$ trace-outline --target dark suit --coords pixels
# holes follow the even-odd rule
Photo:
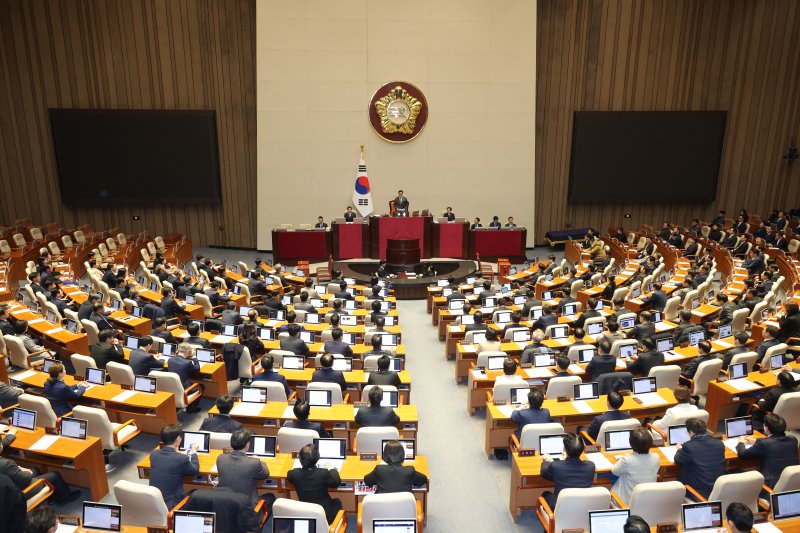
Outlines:
[[[353,353],[352,349],[346,342],[333,340],[331,341],[327,341],[324,343],[323,350],[327,353],[344,355],[346,357],[352,357]]]
[[[391,465],[377,465],[375,469],[363,478],[367,486],[377,486],[377,493],[411,492],[413,485],[423,485],[428,481],[426,476],[416,471],[413,466]]]
[[[44,385],[45,395],[49,401],[56,416],[60,417],[72,410],[72,406],[67,402],[76,400],[82,396],[86,389],[83,387],[75,385],[71,386],[67,385],[61,380],[52,382],[48,379]]]
[[[240,422],[231,418],[226,414],[218,414],[218,415],[204,419],[199,430],[220,433],[232,433],[241,429],[243,429],[243,424]]]
[[[745,346],[737,346],[727,351],[722,359],[723,363],[722,369],[727,370],[734,356],[739,354],[748,352],[750,350]]]
[[[767,339],[762,342],[756,349],[758,356],[757,362],[760,364],[769,349],[781,343],[778,339]]]
[[[488,325],[482,322],[480,323],[469,324],[465,326],[465,333],[472,331],[484,331],[488,330]]]
[[[800,337],[800,312],[790,316],[788,315],[779,321],[779,330],[777,338],[784,342],[791,337]]]
[[[172,335],[172,333],[168,330],[162,330],[154,329],[150,332],[150,336],[158,337],[164,339],[168,343],[175,344],[179,344],[181,341]]]
[[[208,349],[212,348],[210,341],[200,336],[189,336],[184,339],[184,342],[194,345],[197,345],[203,348]]]
[[[96,324],[99,331],[114,329],[114,327],[110,320],[103,315],[92,312],[89,319]]]
[[[310,467],[312,468],[295,468],[288,472],[287,479],[294,487],[297,492],[299,501],[321,505],[325,511],[327,522],[332,523],[342,506],[341,501],[331,498],[328,492],[329,488],[337,489],[341,481],[338,472],[333,469]]]
[[[93,313],[93,304],[88,300],[80,305],[78,312],[78,317],[82,320],[86,319],[90,319],[90,317]]]
[[[546,330],[547,326],[554,325],[558,324],[558,316],[554,314],[544,314],[532,324],[532,329],[534,330],[539,329],[543,331]]]
[[[298,337],[291,337],[287,338],[280,339],[280,349],[283,350],[290,351],[298,355],[306,355],[309,353],[309,349],[305,342]]]
[[[597,378],[603,374],[615,372],[616,366],[616,358],[609,354],[605,355],[597,354],[590,360],[585,369],[585,372],[591,375],[591,381],[597,381]]]
[[[285,392],[287,397],[292,393],[289,387],[285,377],[279,373],[274,371],[267,371],[265,370],[257,374],[252,377],[252,381],[269,381],[281,383],[284,387]]]
[[[265,282],[262,280],[253,279],[249,279],[247,283],[249,291],[252,296],[261,296],[266,294],[267,290]]]
[[[399,388],[401,385],[401,381],[398,373],[389,371],[374,371],[369,373],[368,385],[391,385]]]
[[[553,493],[544,495],[544,497],[551,509],[555,508],[558,496],[561,490],[568,488],[588,488],[592,486],[595,474],[595,466],[593,462],[589,461],[583,461],[578,458],[568,458],[564,460],[544,461],[541,466],[541,476],[547,480],[553,481],[555,486]]]
[[[522,364],[533,364],[535,361],[535,356],[542,353],[541,348],[548,348],[540,343],[534,342],[530,342],[523,350],[520,356],[519,363]]]
[[[355,422],[361,426],[396,426],[401,420],[392,407],[374,406],[359,408],[358,412],[355,417]]]
[[[639,372],[643,376],[648,376],[650,371],[653,367],[664,365],[665,361],[663,353],[656,351],[650,351],[639,354],[638,358],[634,361],[630,361],[626,363],[628,371],[633,372]]]
[[[320,438],[330,438],[331,436],[330,432],[326,431],[322,423],[318,422],[311,422],[307,420],[289,420],[284,423],[284,427],[287,427],[299,429],[307,429],[312,430],[317,432]]]
[[[350,300],[354,299],[353,295],[345,290],[346,291],[338,291],[334,293],[334,298],[344,300]]]
[[[545,408],[536,409],[528,407],[530,408],[521,409],[513,411],[510,419],[519,426],[515,431],[515,434],[520,440],[522,428],[528,424],[536,424],[547,423],[551,421],[549,409]]]
[[[462,293],[457,290],[453,290],[455,291],[453,292],[446,297],[446,301],[449,302],[452,300],[466,300],[466,296]]]
[[[343,374],[343,372],[329,368],[322,368],[313,372],[311,382],[325,382],[338,384],[343,392],[347,389],[347,384]]]
[[[641,323],[635,325],[626,335],[627,338],[631,339],[631,338],[639,340],[650,337],[654,336],[656,332],[655,324],[651,323]]]
[[[199,372],[200,368],[199,361],[195,358],[190,360],[180,356],[175,356],[168,359],[168,371],[175,373],[179,376],[181,382],[184,388],[188,388],[191,384],[190,376],[194,373]]]
[[[660,290],[655,290],[651,295],[643,300],[643,303],[650,306],[650,309],[657,311],[662,311],[665,307],[668,297],[664,291]]]
[[[216,462],[219,478],[219,486],[228,488],[247,497],[251,506],[255,505],[258,499],[258,493],[257,480],[268,479],[269,471],[264,463],[256,457],[249,457],[242,451],[235,450],[225,454],[219,455]]]
[[[150,453],[151,470],[150,474],[149,485],[159,489],[168,509],[171,509],[184,498],[185,494],[183,480],[183,476],[197,474],[199,469],[199,461],[196,454],[187,455],[180,453],[171,447],[165,446]]]
[[[165,297],[161,299],[160,306],[164,313],[166,318],[174,318],[177,314],[181,314],[183,311],[182,307],[176,302],[174,298],[170,297]]]
[[[756,440],[749,449],[742,443],[737,444],[736,450],[739,457],[746,459],[760,459],[760,464],[758,469],[764,476],[766,485],[770,488],[774,487],[784,469],[788,466],[797,465],[799,461],[798,454],[798,442],[794,436],[782,434],[775,434],[765,438]]]
[[[675,463],[681,467],[681,472],[677,479],[685,485],[689,485],[707,500],[717,478],[727,473],[725,467],[725,447],[722,441],[711,437],[706,433],[693,436],[678,450],[675,456]]]
[[[0,381],[0,409],[6,408],[17,403],[18,397],[24,392],[23,389],[12,386]]]
[[[693,379],[698,369],[700,364],[704,362],[709,361],[716,359],[716,356],[712,354],[700,354],[690,361],[685,368],[682,373],[683,376],[690,379]]]
[[[114,362],[122,364],[126,364],[123,349],[121,345],[113,345],[106,342],[100,342],[90,347],[90,355],[94,360],[98,369],[105,369],[108,362]]]
[[[128,363],[135,375],[148,375],[151,370],[163,370],[163,363],[147,352],[141,349],[137,349],[130,352]]]
[[[344,215],[345,221],[348,222],[353,222],[356,217],[356,214],[353,212],[345,212]]]
[[[795,388],[787,388],[780,386],[771,388],[762,396],[757,405],[763,411],[767,411],[772,412],[783,394],[788,393],[796,392],[799,390]],[[758,412],[755,410],[754,414]]]
[[[727,324],[731,323],[733,318],[733,314],[738,308],[737,304],[729,301],[722,305],[720,313],[718,319],[721,324]]]
[[[237,310],[224,309],[222,313],[221,318],[221,323],[224,325],[239,325],[243,323],[243,316],[242,318]]]
[[[626,412],[612,409],[605,412],[605,413],[595,416],[587,431],[587,432],[592,439],[597,439],[601,427],[604,422],[630,419],[630,414]],[[605,443],[597,443],[604,447]]]
[[[188,511],[211,512],[216,514],[215,529],[216,533],[244,533],[261,530],[258,517],[250,505],[247,497],[223,486],[212,490],[199,490],[193,492],[184,508]]]
[[[0,332],[4,335],[13,335],[14,333],[14,329],[12,325],[8,322],[8,320],[4,319],[0,320]]]

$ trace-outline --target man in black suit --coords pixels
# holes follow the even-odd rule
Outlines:
[[[663,311],[665,307],[668,297],[666,293],[662,289],[662,284],[659,282],[653,282],[653,291],[651,295],[643,300],[643,305],[654,311]]]
[[[781,343],[777,338],[779,332],[779,328],[771,325],[765,328],[764,333],[764,338],[761,344],[755,350],[758,355],[757,362],[760,366],[769,368],[770,363],[766,358],[766,354],[769,349]]]
[[[542,389],[538,388],[532,388],[528,394],[528,407],[513,411],[511,415],[511,420],[518,425],[515,434],[518,440],[521,438],[521,432],[524,426],[530,424],[538,424],[551,422],[549,409],[542,407],[544,396]]]
[[[511,314],[511,322],[507,323],[503,328],[499,335],[500,339],[504,339],[507,332],[512,329],[518,329],[523,328],[528,329],[520,324],[522,316],[519,312],[513,311]]]
[[[642,376],[648,376],[653,367],[664,365],[665,361],[664,354],[656,350],[656,343],[652,338],[648,337],[639,342],[643,350],[640,354],[632,356],[631,361],[626,362],[628,372],[637,372]]]
[[[558,323],[558,316],[554,312],[553,307],[548,304],[544,304],[542,307],[542,313],[541,317],[534,322],[532,326],[533,330],[539,330],[546,331],[547,326],[554,325]]]
[[[372,349],[362,354],[362,359],[371,356],[379,356],[386,355],[390,357],[392,356],[391,352],[386,350],[382,349],[382,335],[373,335],[370,342]]]
[[[368,385],[390,385],[399,388],[401,385],[401,381],[398,373],[390,371],[391,357],[387,355],[383,355],[378,358],[377,363],[378,372],[373,371],[369,373]]]
[[[550,508],[554,509],[561,490],[568,488],[588,488],[592,486],[595,475],[595,464],[590,461],[582,461],[580,457],[584,450],[584,444],[580,437],[573,433],[567,433],[564,437],[564,448],[567,458],[563,460],[553,459],[547,454],[541,466],[541,474],[543,478],[554,482],[555,487],[553,492],[546,491],[542,494]]]
[[[424,474],[417,472],[413,466],[402,466],[405,459],[405,449],[401,443],[396,440],[389,440],[383,450],[382,457],[384,464],[380,464],[371,472],[364,477],[365,484],[377,487],[376,493],[412,492],[414,486],[420,486],[426,484],[428,480]]]
[[[162,428],[160,436],[162,444],[161,448],[150,452],[151,471],[149,481],[149,485],[159,489],[168,509],[172,508],[185,497],[184,485],[184,476],[192,476],[197,474],[199,470],[199,462],[197,454],[197,445],[193,444],[185,454],[178,451],[182,438],[182,427],[176,423]]]
[[[200,336],[200,326],[195,322],[191,322],[187,327],[188,338],[187,336],[183,342],[190,344],[197,345],[201,347],[206,349],[210,349],[211,345],[210,341]]]
[[[396,426],[401,420],[392,407],[384,407],[380,405],[383,399],[383,389],[379,386],[373,386],[368,393],[369,407],[361,407],[355,417],[355,422],[363,427],[372,426]]]
[[[347,284],[344,280],[339,283],[340,290],[334,293],[334,297],[339,299],[346,300],[351,300],[355,298],[351,293],[347,291]]]
[[[173,336],[171,332],[167,329],[166,318],[160,317],[153,320],[153,328],[150,335],[164,339],[166,343],[176,344],[180,343],[180,340]]]
[[[233,433],[239,430],[243,429],[243,424],[240,422],[231,418],[229,414],[233,407],[235,402],[232,396],[226,394],[216,399],[215,404],[219,411],[218,415],[204,419],[199,430],[204,431],[224,433]]]
[[[711,354],[712,344],[708,341],[702,341],[697,345],[699,354],[689,362],[681,374],[684,378],[693,379],[701,363],[716,359],[716,356]]]
[[[347,389],[347,384],[342,371],[336,370],[333,369],[334,357],[331,353],[325,353],[320,358],[320,369],[314,371],[311,381],[314,382],[326,382],[338,384],[343,392]]]
[[[317,222],[314,227],[316,228],[314,229],[326,229],[328,228],[328,224],[324,222],[324,218],[320,215]]]
[[[353,222],[356,217],[356,213],[354,212],[353,211],[352,206],[347,206],[346,212],[344,213],[344,217],[346,222]]]
[[[684,443],[677,451],[674,462],[681,467],[681,472],[677,479],[685,485],[689,485],[702,496],[707,499],[717,478],[726,474],[725,461],[725,447],[721,440],[713,438],[707,433],[706,423],[702,420],[697,418],[692,418],[686,421],[686,427],[691,439]]]
[[[750,288],[746,290],[744,298],[740,301],[740,308],[747,308],[751,314],[755,307],[763,299],[759,297],[758,298],[756,289]],[[748,281],[753,281],[751,280],[745,280]]]
[[[221,287],[220,281],[213,280],[208,288],[203,292],[209,299],[211,305],[215,307],[226,303],[230,301],[231,297],[227,293],[223,294],[218,293]]]
[[[109,330],[113,330],[114,326],[108,318],[106,311],[102,302],[96,302],[93,307],[93,311],[88,319],[95,323],[99,331]]]
[[[655,324],[652,323],[652,314],[648,311],[644,311],[639,314],[640,323],[635,325],[627,334],[626,337],[630,339],[636,339],[640,341],[645,338],[653,337],[656,333]]]
[[[331,330],[332,340],[324,343],[323,349],[325,353],[334,354],[339,354],[345,357],[352,357],[353,353],[352,348],[347,343],[342,341],[343,335],[343,331],[340,327],[336,327]]]
[[[585,368],[585,372],[590,375],[592,381],[596,381],[603,374],[615,372],[616,366],[616,357],[610,354],[612,345],[608,339],[603,338],[598,343],[598,352],[589,362]]]
[[[756,293],[758,297],[764,298],[768,292],[770,292],[774,283],[773,278],[773,273],[768,270],[762,273],[761,277],[762,281],[756,288]]]
[[[341,481],[337,470],[317,467],[319,459],[319,450],[312,444],[306,444],[299,452],[300,468],[295,468],[288,472],[287,479],[293,486],[300,501],[320,505],[325,510],[326,518],[329,524],[333,523],[338,513],[342,508],[341,500],[332,498],[327,490],[338,488]]]
[[[605,413],[595,416],[587,431],[588,435],[596,441],[601,427],[604,422],[624,420],[630,419],[630,414],[619,410],[623,403],[623,398],[619,393],[611,391],[607,396],[607,403],[608,409]]]
[[[600,312],[595,309],[597,305],[598,301],[595,297],[590,297],[587,302],[586,308],[575,322],[574,325],[575,328],[584,328],[585,323],[587,319],[602,316]]]
[[[256,306],[256,308],[264,307],[268,310],[281,311],[286,311],[286,307],[281,301],[282,294],[278,290],[274,290],[269,293],[269,297],[265,298],[264,303],[260,306]],[[259,309],[259,314],[261,314],[261,309]]]
[[[739,309],[738,305],[736,303],[729,301],[728,295],[722,292],[719,292],[716,297],[717,302],[721,307],[720,313],[717,318],[718,319],[711,323],[716,326],[730,324],[733,319],[733,313]]]
[[[247,283],[249,291],[252,296],[261,296],[267,294],[267,289],[266,284],[263,279],[263,274],[256,270],[253,270],[250,278]]]
[[[295,354],[304,356],[309,353],[309,349],[305,342],[298,336],[300,330],[298,324],[290,324],[288,329],[289,337],[280,340],[280,349],[293,352]]]
[[[273,369],[274,365],[274,356],[268,353],[261,358],[262,371],[252,377],[252,381],[270,381],[280,383],[283,385],[287,398],[291,395],[291,391],[288,385],[286,378],[281,374]]]
[[[489,228],[501,228],[502,226],[498,216],[493,216],[492,220],[489,225]]]
[[[795,301],[787,300],[784,304],[785,315],[779,320],[779,328],[777,338],[783,342],[787,342],[789,338],[796,338],[800,337],[800,314],[798,305]]]
[[[473,223],[470,227],[471,230],[474,230],[478,228],[482,228],[483,226],[481,222],[479,217],[475,217],[475,219]]]
[[[527,298],[520,313],[524,317],[530,317],[530,312],[532,308],[542,306],[542,302],[536,298],[534,289],[528,288],[525,294],[526,298]]]
[[[782,395],[789,393],[797,392],[798,388],[788,366],[784,366],[777,375],[777,386],[770,388],[758,401],[753,407],[752,412],[754,426],[759,427],[765,418],[766,413],[773,411]]]
[[[380,285],[376,285],[371,288],[371,294],[368,299],[372,300],[383,301],[384,297],[380,295],[381,289]]]
[[[760,253],[759,249],[752,247],[746,260],[742,262],[741,267],[747,269],[749,275],[752,276],[759,275],[765,270],[766,266],[763,254]]]
[[[764,419],[764,432],[768,438],[756,439],[751,436],[740,436],[736,451],[739,457],[745,459],[760,459],[760,464],[758,469],[764,477],[766,486],[773,488],[786,467],[799,464],[798,451],[798,442],[794,436],[786,435],[786,421],[778,415],[768,414]]]
[[[442,216],[444,219],[445,217],[448,222],[453,222],[456,218],[456,217],[453,211],[452,207],[448,207],[447,206],[445,214],[444,212]]]
[[[5,335],[14,335],[14,329],[9,321],[8,308],[6,305],[0,305],[0,334]]]
[[[248,498],[250,506],[255,506],[258,500],[258,481],[269,478],[269,471],[265,464],[258,458],[247,455],[252,434],[248,429],[240,429],[232,433],[230,441],[232,452],[217,455],[216,465],[218,473],[219,487],[227,488]]]
[[[473,314],[474,318],[474,323],[465,326],[465,332],[476,331],[484,331],[488,329],[488,325],[483,322],[483,314],[481,311],[477,311]]]
[[[296,420],[288,420],[284,423],[284,427],[289,427],[299,429],[309,429],[317,432],[320,438],[330,438],[331,434],[325,430],[323,424],[320,422],[310,422],[308,419],[310,415],[310,405],[304,400],[300,399],[294,404],[293,411]]]
[[[454,279],[450,284],[450,289],[453,291],[445,298],[448,303],[452,300],[466,300],[466,297],[460,290]]]
[[[116,289],[119,284],[124,283],[124,277],[119,277],[117,274],[117,267],[113,262],[109,262],[102,278],[102,281],[106,283],[110,289]]]
[[[191,374],[199,372],[200,368],[199,363],[195,357],[195,350],[188,343],[182,343],[178,345],[175,356],[169,358],[167,371],[177,374],[184,388],[188,388],[191,384]],[[199,411],[199,407],[195,407],[193,411]]]
[[[28,275],[29,285],[35,294],[40,293],[44,294],[45,293],[44,289],[41,285],[41,280],[39,272],[33,272]]]
[[[749,338],[748,334],[744,331],[740,331],[733,335],[736,345],[727,351],[722,359],[723,363],[722,369],[727,370],[734,356],[740,354],[750,351],[746,344],[748,342]]]
[[[394,206],[398,217],[399,216],[408,216],[409,201],[407,197],[404,196],[404,191],[399,189],[398,195],[394,200]]]
[[[236,303],[232,301],[228,301],[222,313],[221,318],[221,323],[224,325],[239,325],[243,323],[243,317],[239,313],[237,309]]]
[[[708,235],[708,239],[719,243],[722,237],[722,233],[720,230],[720,225],[712,224]]]
[[[151,370],[163,370],[164,364],[153,356],[149,351],[153,343],[152,337],[146,336],[139,339],[139,348],[130,351],[128,363],[135,375],[140,375],[147,376]]]
[[[108,362],[115,362],[121,364],[126,364],[123,349],[119,343],[119,339],[115,336],[115,332],[111,330],[103,330],[98,335],[98,343],[90,346],[90,355],[94,360],[97,368],[101,369],[105,369]]]
[[[161,309],[165,312],[165,318],[170,319],[183,312],[184,307],[176,302],[174,292],[168,288],[162,288],[162,298],[160,304]]]

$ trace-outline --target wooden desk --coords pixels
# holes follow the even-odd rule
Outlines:
[[[691,311],[691,321],[695,324],[701,324],[712,319],[717,314],[721,311],[721,307],[708,304],[703,304]]]
[[[24,320],[28,321],[29,331],[36,335],[43,343],[46,348],[55,350],[64,357],[68,357],[70,354],[75,353],[85,355],[89,355],[88,338],[85,333],[74,334],[68,331],[59,325],[48,322],[40,315],[32,312],[29,309],[19,306],[9,309],[9,314],[18,320]]]
[[[91,436],[84,440],[61,437],[46,450],[29,450],[33,445],[47,434],[43,428],[38,428],[34,431],[18,430],[15,441],[3,453],[22,466],[35,466],[44,473],[51,470],[58,471],[68,484],[88,488],[94,501],[99,501],[109,493],[108,483],[101,440]]]
[[[283,369],[277,371],[284,376],[292,389],[297,392],[298,397],[303,397],[307,384],[311,382],[315,369],[307,367],[301,370]],[[351,401],[360,401],[363,388],[367,383],[370,373],[363,370],[354,370],[350,372],[344,372],[344,377],[348,387],[346,392],[350,393]],[[411,382],[409,370],[404,370],[398,373],[402,384],[399,391],[400,400],[402,404],[410,404]]]
[[[149,335],[152,330],[152,321],[146,318],[136,317],[129,315],[124,311],[119,310],[111,313],[109,316],[114,322],[115,326],[119,329],[125,331],[126,333],[141,337]]]
[[[204,311],[201,305],[193,304],[181,304],[184,305],[182,316],[186,316],[190,319],[204,321],[205,319]],[[160,306],[162,298],[162,294],[151,291],[147,288],[140,287],[138,295],[149,303]]]

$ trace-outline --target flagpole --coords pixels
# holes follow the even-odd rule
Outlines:
[[[361,159],[363,159],[364,146],[366,145],[362,144],[360,145],[361,153]]]

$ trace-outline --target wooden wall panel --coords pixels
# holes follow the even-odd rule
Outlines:
[[[146,230],[162,234],[178,231],[187,233],[196,245],[255,247],[256,208],[255,91],[255,4],[253,0],[0,0],[0,223],[10,224],[16,218],[31,217],[35,224],[58,220],[69,226],[91,223],[94,228],[118,227],[127,232]],[[222,183],[222,203],[217,206],[182,206],[69,208],[61,205],[47,110],[52,107],[159,109],[215,109]],[[141,221],[132,221],[133,214],[141,216]]]
[[[788,0],[539,0],[537,38],[536,242],[541,243],[547,229],[593,226],[603,231],[615,224],[630,229],[667,220],[685,225],[694,216],[708,217],[718,209],[726,209],[729,214],[743,207],[760,214],[777,207],[800,206],[800,161],[789,167],[783,159],[792,138],[800,141],[800,2]],[[567,202],[573,111],[648,111],[652,110],[728,110],[728,118],[716,201],[708,204],[658,204],[658,190],[670,183],[641,183],[657,202],[644,204],[572,204]]]

